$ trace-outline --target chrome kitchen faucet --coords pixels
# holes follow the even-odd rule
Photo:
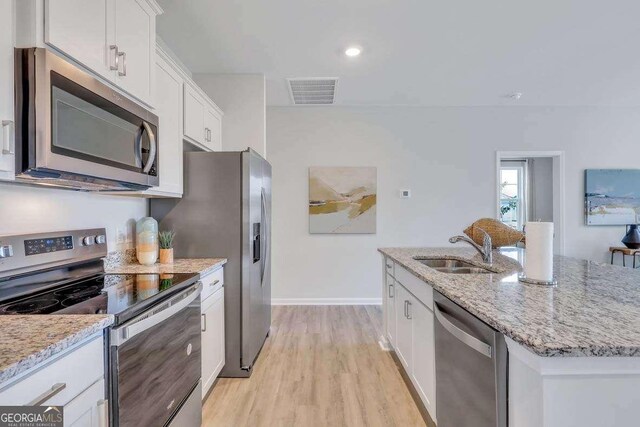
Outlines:
[[[477,229],[481,231],[484,235],[483,240],[483,245],[482,247],[476,243],[471,239],[465,236],[459,235],[451,237],[449,240],[450,243],[454,244],[458,242],[463,241],[469,244],[477,250],[481,254],[483,258],[483,262],[487,264],[492,264],[492,240],[490,236],[487,232],[482,229],[478,227]]]

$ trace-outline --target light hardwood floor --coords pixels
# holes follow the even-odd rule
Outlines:
[[[424,422],[390,354],[382,350],[377,343],[381,331],[382,313],[379,306],[274,306],[271,333],[249,379],[220,379],[203,406],[203,426],[230,427],[253,426],[425,426]]]

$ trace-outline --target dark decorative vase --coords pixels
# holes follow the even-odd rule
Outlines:
[[[626,246],[631,249],[640,249],[640,231],[637,224],[631,224],[627,226],[626,234],[622,240],[622,243]]]

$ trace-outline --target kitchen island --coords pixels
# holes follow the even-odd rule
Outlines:
[[[384,334],[380,343],[393,349],[413,382],[431,417],[436,420],[435,365],[433,347],[433,290],[437,291],[474,316],[504,335],[508,350],[508,426],[571,426],[634,425],[640,417],[640,307],[640,271],[559,256],[554,258],[554,274],[559,284],[555,288],[520,283],[517,277],[522,268],[524,253],[521,249],[508,249],[494,252],[494,263],[488,267],[474,248],[446,248],[391,248],[379,249],[384,257]],[[422,324],[424,332],[413,328],[413,333],[432,337],[424,343],[402,352],[403,337],[407,335],[401,328],[406,317],[394,305],[393,298],[398,290],[412,296],[424,306],[432,317]],[[453,274],[436,271],[419,261],[424,258],[451,258],[489,269],[490,273],[470,274]],[[414,355],[416,348],[424,353],[419,361]],[[409,366],[426,362],[426,367]],[[412,375],[414,370],[422,375]]]

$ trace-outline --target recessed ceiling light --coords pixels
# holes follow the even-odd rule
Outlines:
[[[353,46],[348,48],[344,52],[346,56],[351,57],[355,57],[361,54],[361,48]]]

